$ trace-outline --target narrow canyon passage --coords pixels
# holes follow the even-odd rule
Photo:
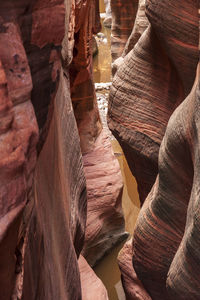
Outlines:
[[[200,97],[200,0],[7,0],[0,2],[0,300],[200,300],[200,293]]]
[[[109,85],[112,80],[111,63],[112,62],[111,55],[111,40],[110,42],[111,29],[103,25],[103,22],[106,16],[105,11],[104,1],[100,0],[101,24],[102,25],[101,32],[97,34],[96,38],[98,47],[98,52],[93,59],[93,63],[94,81],[96,85],[97,101],[104,128],[109,131],[107,124],[107,104],[109,96]],[[140,209],[140,203],[136,181],[129,168],[125,157],[119,144],[110,131],[109,133],[111,142],[114,153],[119,162],[124,184],[122,199],[122,205],[125,221],[125,230],[132,236],[137,217]],[[117,257],[125,242],[123,242],[117,246],[95,266],[94,270],[97,275],[102,281],[107,289],[109,298],[111,300],[124,300],[125,296],[121,284],[120,272],[117,261]]]

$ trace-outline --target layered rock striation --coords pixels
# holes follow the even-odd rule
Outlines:
[[[199,261],[198,242],[198,224],[199,220],[198,209],[198,164],[199,156],[197,150],[199,146],[198,138],[199,106],[199,78],[192,91],[180,106],[174,112],[169,121],[159,152],[159,173],[155,183],[150,193],[147,198],[139,216],[133,238],[133,266],[138,276],[153,299],[195,299],[199,299],[200,295],[200,287],[197,279]]]
[[[138,0],[132,0],[134,1],[129,0],[125,2],[122,0],[112,0],[110,1],[111,5],[112,20],[111,35],[111,49],[112,61],[114,61],[122,55],[125,45],[132,31],[138,6]]]
[[[71,94],[74,111],[80,137],[81,150],[83,156],[84,170],[86,178],[88,199],[88,208],[85,241],[83,255],[92,266],[110,250],[117,243],[127,237],[124,227],[124,221],[121,203],[122,190],[123,186],[119,165],[117,160],[113,153],[109,139],[106,132],[102,130],[102,125],[98,109],[93,77],[92,64],[92,40],[93,34],[98,32],[99,28],[99,20],[95,18],[96,5],[96,1],[86,1],[86,3],[80,2],[75,8],[75,19],[74,54],[72,62],[70,66],[70,76]],[[81,10],[81,5],[85,8]]]
[[[147,1],[146,9],[150,24],[133,49],[124,59],[126,66],[121,65],[114,79],[113,89],[111,93],[110,113],[109,118],[110,126],[120,141],[139,184],[140,197],[143,201],[148,194],[140,212],[133,236],[132,242],[126,243],[118,258],[127,299],[153,299],[174,300],[199,299],[200,295],[199,281],[197,279],[199,271],[198,232],[199,217],[198,212],[198,175],[199,119],[200,75],[198,67],[195,84],[194,82],[198,60],[198,41],[199,37],[198,16],[198,1],[185,2],[155,1]],[[129,109],[121,112],[122,103],[120,98]],[[127,87],[131,87],[129,97],[126,101]],[[142,64],[145,56],[151,59]],[[141,67],[137,66],[137,58],[141,63]],[[149,44],[154,48],[144,48]],[[146,76],[144,71],[143,66],[146,66]],[[116,84],[121,79],[121,86]],[[132,61],[132,69],[128,67]],[[173,82],[171,75],[175,75]],[[141,80],[145,77],[147,82]],[[165,107],[163,100],[167,101]],[[158,23],[162,18],[162,24]],[[160,82],[160,88],[156,83]],[[156,52],[160,46],[160,51]]]
[[[80,41],[85,43],[90,39],[91,19],[97,18],[98,11],[95,7],[95,2],[85,4],[78,1],[55,0],[50,2],[45,0],[31,1],[15,1],[9,0],[0,4],[0,80],[0,166],[1,170],[0,201],[0,299],[4,300],[11,299],[83,299],[87,293],[84,286],[87,277],[91,284],[91,291],[101,299],[107,299],[107,294],[102,284],[89,267],[84,268],[78,266],[78,258],[83,248],[87,213],[86,182],[84,174],[81,147],[83,153],[95,148],[94,144],[101,131],[101,125],[99,120],[98,111],[93,101],[94,93],[93,84],[77,86],[81,96],[85,98],[85,89],[91,91],[92,99],[90,108],[83,111],[86,116],[85,122],[89,124],[85,138],[79,126],[80,114],[71,101],[74,91],[70,85],[69,66],[72,60],[76,70],[84,69],[86,63],[87,72],[78,75],[90,78],[91,61],[88,66],[87,53],[82,53],[81,62],[75,60],[77,49],[82,51],[81,45],[76,43],[79,35],[79,30],[83,25],[85,36]],[[119,181],[114,192],[113,203],[117,200],[117,217],[120,204],[119,197],[122,187],[118,166],[115,164]],[[80,23],[79,14],[86,18],[84,22]],[[123,219],[121,211],[120,225],[123,229]],[[115,163],[114,155],[109,158]],[[97,22],[93,29],[98,30]],[[102,146],[106,151],[108,147]]]
[[[150,24],[134,47],[124,58],[123,63],[115,75],[111,89],[109,102],[108,115],[108,123],[110,128],[115,136],[119,141],[122,147],[131,170],[137,181],[141,202],[143,203],[151,188],[155,180],[158,170],[158,151],[170,116],[178,105],[183,101],[190,91],[194,80],[194,76],[198,59],[198,7],[196,1],[187,2],[177,1],[171,5],[167,0],[161,3],[156,1],[146,1],[146,11]]]

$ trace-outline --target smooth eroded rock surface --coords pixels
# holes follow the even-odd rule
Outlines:
[[[83,250],[83,254],[92,267],[99,260],[115,245],[127,237],[124,227],[124,221],[121,203],[121,199],[123,186],[119,164],[117,159],[114,155],[109,138],[105,130],[103,130],[97,139],[95,143],[94,149],[83,156],[84,170],[86,178],[88,195],[88,204],[87,221],[85,237],[85,242]]]
[[[84,162],[84,170],[87,182],[88,206],[86,231],[83,255],[92,266],[108,251],[118,242],[125,238],[124,221],[121,205],[122,188],[123,186],[118,162],[113,153],[108,135],[102,129],[102,123],[99,114],[93,78],[92,61],[92,38],[94,33],[98,32],[99,28],[98,23],[99,21],[95,14],[97,8],[94,0],[85,3],[81,2],[75,6],[75,16],[74,55],[70,69],[70,78],[71,94],[74,112],[78,128],[82,153]],[[84,9],[80,9],[82,4]]]
[[[81,254],[78,261],[79,266],[81,282],[82,294],[82,299],[85,300],[90,300],[94,299],[99,300],[108,300],[108,297],[106,289],[103,284],[102,282],[96,275],[87,262]]]
[[[189,95],[179,107],[174,112],[169,121],[159,152],[159,173],[157,179],[140,212],[133,238],[133,266],[138,276],[153,299],[185,299],[199,299],[200,295],[200,287],[197,279],[199,272],[198,268],[200,257],[199,253],[198,236],[199,224],[198,203],[199,199],[198,190],[199,180],[198,175],[199,155],[198,151],[199,145],[199,80],[197,84]]]
[[[151,298],[146,291],[143,286],[141,282],[138,278],[132,265],[132,257],[133,253],[132,248],[132,239],[131,239],[127,242],[126,242],[119,254],[118,257],[118,262],[121,273],[121,278],[124,289],[126,296],[126,300],[151,300]]]
[[[63,75],[61,70],[61,77],[56,97],[54,103],[54,110],[47,138],[39,157],[37,164],[34,182],[34,206],[31,212],[29,223],[29,230],[27,234],[27,242],[24,265],[24,276],[23,299],[81,299],[81,288],[79,278],[79,273],[77,259],[83,245],[86,216],[86,189],[79,143],[79,139],[69,92],[69,83]]]
[[[122,147],[131,170],[136,178],[141,201],[143,202],[150,191],[158,172],[157,163],[159,147],[164,134],[170,116],[178,105],[181,103],[188,94],[192,86],[194,80],[196,67],[198,60],[198,8],[197,1],[177,1],[172,4],[171,2],[166,0],[161,2],[157,1],[147,1],[146,6],[146,11],[150,24],[134,47],[125,57],[114,78],[110,94],[108,113],[108,123],[110,128],[115,136],[119,141]]]
[[[112,61],[114,61],[119,57],[121,56],[124,49],[126,43],[131,33],[134,23],[138,5],[138,0],[128,0],[125,2],[122,0],[111,0],[112,25],[111,32],[111,49]]]

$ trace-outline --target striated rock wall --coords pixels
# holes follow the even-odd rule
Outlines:
[[[199,216],[198,211],[198,163],[199,158],[198,151],[199,143],[198,138],[199,134],[198,130],[199,114],[199,77],[198,81],[189,95],[179,107],[174,112],[169,121],[159,152],[159,173],[156,181],[140,213],[133,239],[133,266],[138,276],[153,299],[188,299],[199,299],[200,295],[200,287],[197,279],[199,272],[198,231]]]
[[[84,170],[87,184],[88,204],[88,211],[84,249],[83,254],[89,263],[93,265],[115,245],[127,236],[124,229],[124,220],[121,205],[122,190],[123,186],[118,162],[113,153],[110,142],[106,133],[102,131],[102,126],[98,110],[92,70],[92,35],[100,30],[99,24],[99,20],[95,18],[96,5],[96,1],[85,1],[84,6],[82,2],[77,3],[75,7],[75,24],[74,47],[74,54],[72,62],[70,66],[70,81],[73,106],[79,132],[84,165]],[[82,5],[85,9],[80,9]]]
[[[121,276],[122,284],[123,285],[126,297],[126,300],[151,300],[151,298],[145,290],[143,285],[139,279],[133,267],[132,262],[132,239],[131,239],[127,242],[126,242],[124,246],[120,252],[117,259],[118,260],[118,264],[121,272]]]
[[[1,163],[1,232],[0,249],[1,257],[0,280],[0,299],[81,299],[81,290],[77,258],[83,245],[86,217],[86,186],[79,143],[79,138],[70,97],[69,79],[67,67],[70,60],[68,42],[64,41],[67,47],[63,47],[63,58],[64,72],[61,68],[61,43],[68,30],[69,15],[71,3],[68,2],[65,9],[64,1],[54,1],[50,3],[45,0],[22,2],[7,1],[0,4],[0,41],[3,46],[0,50],[1,70],[1,151],[0,155]],[[36,117],[41,131],[40,138],[40,153],[38,160],[36,154],[36,146],[38,139],[38,129]],[[37,160],[37,164],[34,176],[34,184],[32,188],[33,174]],[[50,103],[49,118],[47,123],[47,115]]]
[[[124,58],[123,63],[115,75],[111,89],[109,102],[108,115],[108,123],[110,128],[115,136],[119,141],[122,147],[131,170],[136,178],[141,201],[143,203],[151,188],[155,180],[158,170],[157,163],[159,147],[164,134],[166,126],[170,116],[178,105],[181,103],[188,94],[193,84],[196,67],[198,60],[198,13],[196,1],[184,2],[176,1],[172,6],[171,2],[166,0],[161,3],[156,1],[146,1],[146,11],[150,24],[134,47]]]
[[[125,2],[122,0],[111,0],[112,25],[111,30],[111,49],[112,61],[114,61],[119,57],[122,55],[125,45],[132,31],[138,6],[138,0],[129,0]]]
[[[0,6],[0,72],[0,166],[0,267],[0,299],[11,299],[12,292],[14,288],[16,277],[20,270],[20,256],[18,248],[21,248],[21,230],[23,211],[30,196],[34,169],[36,161],[36,146],[38,139],[38,128],[33,107],[31,101],[32,80],[30,70],[26,53],[23,46],[18,26],[13,22],[15,11],[11,11],[11,15],[4,13],[4,7],[9,3],[1,3]]]
[[[131,34],[130,35],[127,40],[127,37],[126,39],[127,41],[123,47],[124,47],[123,52],[120,51],[120,55],[112,64],[112,71],[113,75],[115,74],[117,70],[123,62],[124,61],[124,57],[133,49],[135,45],[138,41],[140,37],[148,26],[149,24],[149,22],[146,16],[145,11],[145,0],[139,0],[138,5],[137,12]]]
[[[133,172],[138,180],[140,196],[143,201],[148,193],[148,195],[141,209],[133,236],[132,242],[126,243],[118,258],[127,299],[154,299],[173,300],[200,299],[200,290],[198,278],[199,271],[198,230],[199,226],[198,203],[198,189],[199,183],[198,176],[199,120],[200,74],[198,67],[195,84],[194,82],[198,60],[198,42],[199,38],[198,15],[199,1],[176,1],[172,3],[168,1],[147,1],[146,9],[150,24],[134,48],[124,59],[126,66],[121,65],[114,79],[114,87],[111,93],[110,115],[109,117],[110,125],[123,146]],[[169,98],[169,90],[165,84],[170,88],[171,100],[175,99],[174,103],[168,101],[168,106],[163,110],[163,100]],[[172,69],[176,76],[174,80],[175,86],[171,85]],[[149,77],[149,89],[141,79]],[[146,55],[143,51],[147,41],[154,48],[146,48]],[[152,63],[148,60],[143,64],[144,56],[153,58]],[[134,96],[126,100],[125,94],[133,92]],[[128,109],[121,113],[122,101]],[[166,69],[166,56],[171,66]],[[157,152],[153,140],[156,141],[155,135],[157,135]],[[150,153],[152,161],[156,164],[150,165]],[[131,79],[135,87],[131,90]],[[153,125],[154,121],[158,122],[157,127]],[[160,43],[161,51],[157,52]],[[141,64],[140,69],[136,57]],[[163,127],[163,133],[158,131]],[[158,168],[155,173],[157,163],[158,158]],[[154,178],[157,178],[152,188]],[[121,85],[117,84],[121,78]],[[158,23],[162,18],[162,24]],[[149,97],[149,103],[145,100]],[[137,118],[141,112],[141,118]],[[160,109],[156,110],[158,104]],[[162,75],[164,80],[160,80]],[[156,86],[160,82],[160,87]],[[144,134],[139,136],[139,132]]]
[[[121,205],[121,201],[123,185],[119,164],[113,152],[109,138],[104,129],[96,140],[94,149],[83,156],[84,168],[86,177],[88,196],[88,202],[87,223],[86,227],[84,248],[82,253],[89,263],[93,266],[108,252],[113,248],[113,246],[126,238],[127,234],[124,230],[124,222],[123,213]]]
[[[69,64],[73,61],[79,71],[79,63],[75,60],[78,35],[78,29],[82,24],[76,24],[75,19],[80,20],[79,15],[83,14],[87,24],[84,30],[90,28],[90,19],[98,19],[98,10],[93,3],[93,8],[88,11],[84,3],[60,0],[16,1],[10,0],[0,3],[0,41],[1,45],[0,52],[0,164],[1,171],[0,202],[0,299],[4,300],[11,299],[82,299],[82,291],[85,298],[85,282],[88,277],[91,292],[101,299],[107,299],[107,294],[104,287],[88,266],[79,270],[78,257],[83,247],[87,212],[86,183],[84,175],[79,133],[77,127],[77,110],[73,109],[71,98],[69,70]],[[97,108],[87,114],[90,129],[94,125],[94,135],[90,144],[90,136],[85,142],[81,133],[81,145],[84,149],[84,142],[87,150],[92,148],[97,134],[101,128]],[[90,88],[94,96],[94,90],[92,84],[86,86],[78,92],[84,97],[84,89]],[[117,165],[116,167],[120,181],[115,185],[120,187],[116,197],[121,193],[122,184]],[[87,53],[83,53],[81,65],[88,64]],[[91,60],[87,71],[90,77]],[[94,26],[94,30],[98,30],[98,21]],[[90,39],[89,30],[84,37]],[[94,123],[89,122],[92,118],[96,119]]]
[[[28,223],[29,228],[26,239],[27,244],[24,263],[24,274],[23,299],[81,299],[81,292],[77,259],[83,246],[86,215],[86,189],[79,144],[79,139],[69,93],[69,84],[61,69],[59,86],[54,103],[53,114],[47,138],[39,157],[36,168],[34,183],[34,206],[31,212],[30,219]]]

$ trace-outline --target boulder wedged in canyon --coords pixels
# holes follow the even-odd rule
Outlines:
[[[200,299],[200,284],[198,279],[200,259],[199,246],[199,194],[198,190],[199,182],[199,117],[200,83],[198,78],[198,81],[189,95],[175,111],[170,118],[159,152],[159,171],[157,179],[140,212],[134,233],[133,240],[133,265],[138,277],[153,299],[179,300],[196,299]]]
[[[102,282],[96,275],[87,262],[81,254],[78,261],[79,266],[81,282],[82,296],[82,300],[90,300],[94,299],[99,300],[108,300],[108,295],[105,287]]]
[[[113,153],[109,139],[105,132],[102,129],[102,125],[98,109],[93,79],[92,62],[92,40],[93,34],[98,32],[98,21],[95,17],[96,5],[96,1],[86,1],[83,11],[80,10],[81,3],[75,9],[75,17],[74,56],[69,70],[70,74],[71,97],[75,116],[79,132],[81,148],[83,157],[85,174],[87,183],[88,207],[86,231],[84,248],[82,254],[86,258],[90,265],[94,265],[101,258],[118,242],[119,242],[127,236],[125,232],[123,213],[121,207],[121,199],[123,186],[118,162]]]
[[[164,134],[170,116],[178,105],[181,103],[188,94],[192,86],[194,80],[196,67],[198,60],[198,6],[196,1],[175,1],[173,5],[168,0],[160,2],[158,1],[146,1],[146,11],[150,24],[134,47],[125,57],[115,76],[111,87],[108,111],[108,124],[115,137],[117,138],[121,145],[130,168],[137,181],[142,204],[150,191],[158,172],[157,164],[159,147]],[[170,25],[173,20],[173,26]]]
[[[125,239],[129,235],[124,230],[124,219],[121,205],[121,201],[123,186],[119,164],[113,152],[109,138],[104,129],[97,139],[94,146],[93,150],[83,155],[84,170],[86,178],[88,197],[88,208],[84,248],[82,253],[89,263],[89,264],[93,266],[115,245]]]
[[[123,285],[126,296],[126,300],[151,300],[151,298],[146,291],[143,286],[141,282],[138,278],[133,268],[132,261],[132,254],[133,256],[132,247],[132,239],[131,239],[125,243],[123,247],[118,256],[118,264],[120,269],[121,275],[122,285]]]

